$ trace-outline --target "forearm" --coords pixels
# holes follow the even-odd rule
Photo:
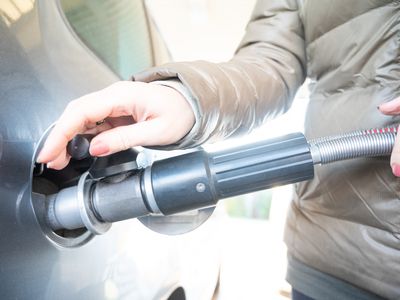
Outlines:
[[[267,118],[271,118],[285,111],[289,108],[296,91],[303,81],[305,76],[305,57],[303,31],[297,9],[296,1],[260,1],[247,28],[247,32],[234,58],[228,62],[218,64],[202,61],[174,63],[151,69],[136,75],[134,80],[150,82],[155,80],[177,78],[185,86],[197,104],[199,119],[197,123],[197,131],[192,133],[190,142],[186,141],[181,146],[196,146],[212,138],[223,138],[239,132],[246,132],[259,125]]]

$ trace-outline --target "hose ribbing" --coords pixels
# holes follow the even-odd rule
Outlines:
[[[325,164],[338,161],[343,160],[361,157],[366,157],[387,156],[391,154],[396,137],[397,131],[397,127],[388,127],[388,128],[364,130],[354,131],[346,134],[329,137],[326,137],[312,140],[309,143],[315,164]]]

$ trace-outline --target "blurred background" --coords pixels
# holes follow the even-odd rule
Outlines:
[[[133,70],[144,69],[151,65],[152,55],[149,42],[146,37],[134,39],[145,32],[146,22],[152,22],[153,45],[157,49],[156,64],[160,64],[171,60],[175,61],[206,60],[217,62],[230,60],[243,34],[256,0],[148,0],[144,2],[147,9],[147,16],[141,16],[132,24],[131,13],[137,11],[144,14],[134,6],[143,5],[142,1],[118,1],[118,5],[113,1],[100,1],[94,5],[92,0],[86,3],[86,11],[79,6],[80,0],[61,0],[61,4],[66,15],[77,34],[121,77],[128,79]],[[215,300],[236,299],[290,299],[290,288],[285,281],[286,261],[286,250],[283,241],[283,233],[286,211],[292,195],[292,186],[286,186],[221,201],[220,206],[226,216],[222,225],[222,258],[219,286]],[[206,145],[207,149],[213,150],[273,137],[303,130],[304,113],[308,98],[307,89],[303,86],[299,92],[289,112],[257,129],[248,136],[211,145]],[[2,1],[1,15],[7,23],[15,22],[26,11],[32,9],[33,1]],[[120,11],[110,11],[106,6],[113,2],[112,8],[120,6]],[[94,18],[106,21],[99,23],[93,23]],[[102,35],[96,35],[96,30],[101,31]],[[90,23],[97,26],[88,27]]]
[[[283,233],[287,207],[292,197],[292,186],[286,186],[220,201],[228,216],[223,223],[222,261],[219,291],[216,300],[233,299],[290,299],[290,286],[285,282],[286,260],[286,250],[283,241]],[[216,62],[230,60],[244,33],[256,0],[147,0],[150,15],[165,42],[173,60],[177,61],[202,59]],[[308,99],[307,89],[304,85],[297,95],[294,104],[287,114],[269,122],[246,137],[206,146],[211,150],[273,137],[287,133],[303,131],[304,114]]]

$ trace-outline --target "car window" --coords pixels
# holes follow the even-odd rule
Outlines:
[[[153,57],[151,39],[143,0],[60,0],[62,9],[67,19],[76,33],[86,45],[116,73],[122,78],[127,79],[134,73],[149,67],[153,65]]]

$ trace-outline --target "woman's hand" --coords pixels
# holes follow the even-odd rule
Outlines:
[[[194,113],[182,94],[172,88],[161,85],[138,82],[120,81],[100,91],[89,94],[70,102],[46,140],[45,144],[38,157],[37,162],[46,163],[49,168],[62,169],[68,164],[70,158],[66,151],[67,144],[75,135],[83,133],[92,134],[97,134],[92,140],[90,146],[90,153],[94,156],[103,156],[136,146],[150,146],[167,145],[177,142],[189,132],[195,121]]]
[[[392,169],[393,174],[398,177],[400,177],[400,140],[399,135],[400,137],[400,132],[398,132],[395,144],[392,153],[390,162]],[[399,115],[400,113],[400,97],[397,98],[384,104],[383,104],[378,107],[379,110],[383,113],[387,115]]]

